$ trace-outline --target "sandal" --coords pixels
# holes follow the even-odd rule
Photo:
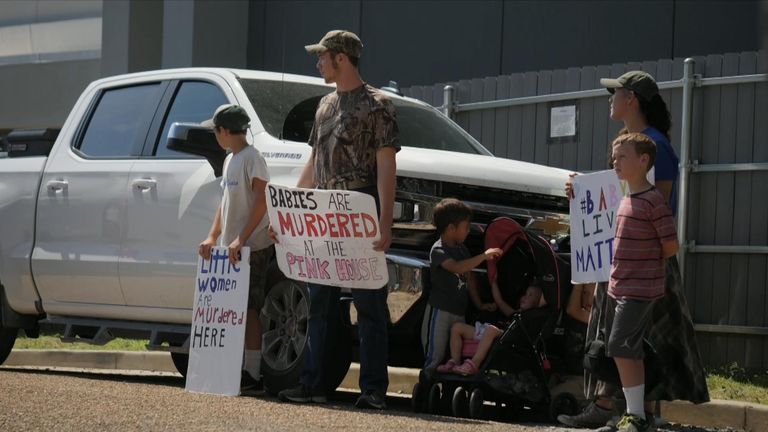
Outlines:
[[[453,373],[465,376],[473,375],[477,373],[478,369],[475,363],[470,359],[466,359],[463,364],[454,367],[452,371]]]
[[[439,373],[450,373],[452,372],[454,368],[458,366],[458,363],[453,360],[454,359],[449,359],[446,363],[437,367],[436,370]]]

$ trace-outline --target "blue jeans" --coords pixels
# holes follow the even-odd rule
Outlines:
[[[353,300],[358,314],[358,324],[360,343],[360,372],[359,385],[362,393],[374,392],[385,396],[388,386],[387,360],[388,356],[388,328],[387,287],[377,289],[352,289]],[[323,364],[329,319],[338,319],[340,287],[309,284],[310,306],[308,325],[308,347],[300,380],[304,386],[319,390],[323,389],[324,375]]]

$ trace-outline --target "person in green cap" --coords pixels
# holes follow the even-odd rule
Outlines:
[[[266,185],[270,178],[264,158],[256,148],[247,142],[246,136],[250,121],[245,109],[238,105],[227,104],[219,106],[212,118],[200,124],[213,129],[218,144],[229,152],[224,163],[221,184],[223,195],[208,236],[199,246],[199,255],[208,260],[211,255],[211,248],[217,245],[228,248],[230,262],[240,261],[240,251],[243,246],[250,247],[249,263],[251,267],[246,322],[244,362],[240,393],[261,389],[261,357],[262,335],[259,313],[264,305],[267,287],[266,270],[274,254],[274,247],[268,233],[268,221],[265,191]]]
[[[644,391],[645,397],[644,413],[639,416],[647,419],[648,430],[654,430],[654,400],[685,400],[695,403],[709,402],[706,378],[691,318],[683,291],[677,258],[673,256],[665,261],[665,296],[655,302],[652,309],[652,324],[647,339],[656,352],[654,360],[663,371]],[[605,78],[599,82],[610,92],[610,118],[625,125],[619,134],[641,133],[649,137],[656,144],[656,155],[653,167],[654,184],[675,215],[677,206],[677,193],[678,159],[670,142],[671,118],[666,104],[659,93],[658,85],[651,75],[642,71],[630,71],[615,79]],[[585,395],[592,401],[579,415],[558,415],[559,422],[572,427],[595,428],[603,432],[620,430],[613,400],[625,398],[620,383],[602,380],[585,370]],[[594,293],[586,338],[587,347],[595,340],[607,341],[605,337],[613,321],[615,310],[607,299],[608,283],[591,284]],[[566,183],[566,194],[572,198],[572,183]]]
[[[306,51],[317,56],[317,69],[326,82],[336,84],[336,90],[322,98],[318,106],[308,143],[313,150],[298,182],[298,187],[334,190],[354,190],[374,196],[380,216],[380,240],[371,245],[374,250],[385,251],[390,247],[396,179],[396,153],[400,150],[398,129],[394,105],[386,94],[364,82],[360,75],[358,67],[363,45],[356,34],[344,30],[329,31],[317,44],[305,46]],[[387,386],[388,331],[387,286],[377,289],[351,289],[358,316],[360,344],[360,396],[355,405],[359,408],[384,409]],[[299,386],[279,393],[279,399],[296,403],[325,402],[327,386],[325,382],[323,366],[327,342],[328,320],[338,318],[331,312],[338,309],[339,287],[309,284],[310,310],[308,322],[308,347]],[[279,241],[273,230],[269,230],[275,241]]]

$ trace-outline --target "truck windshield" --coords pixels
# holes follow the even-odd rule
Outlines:
[[[332,87],[302,83],[248,79],[239,80],[267,133],[279,139],[300,142],[307,142],[313,124],[315,112],[320,99],[332,91]],[[393,98],[397,113],[400,136],[400,145],[405,146],[442,150],[474,154],[491,154],[459,127],[433,109],[411,102]]]

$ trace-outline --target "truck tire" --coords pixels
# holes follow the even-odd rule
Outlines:
[[[298,385],[303,363],[308,347],[308,339],[307,326],[309,314],[309,295],[306,284],[285,278],[278,270],[278,276],[270,271],[270,289],[266,296],[265,306],[260,315],[262,324],[263,334],[262,359],[261,368],[265,389],[271,395],[275,395],[281,391]],[[333,392],[345,377],[352,359],[352,330],[349,321],[349,304],[343,301],[341,311],[333,313],[338,319],[329,322],[326,345],[326,357],[324,361],[325,381],[324,386],[327,393]]]
[[[298,383],[308,345],[308,338],[307,327],[309,312],[309,294],[305,284],[284,278],[271,285],[265,299],[265,305],[260,314],[263,334],[261,368],[265,389],[269,394],[274,395],[285,389],[295,387]]]
[[[0,364],[3,364],[4,362],[10,354],[15,342],[18,333],[18,329],[14,328],[8,328],[0,327]]]

